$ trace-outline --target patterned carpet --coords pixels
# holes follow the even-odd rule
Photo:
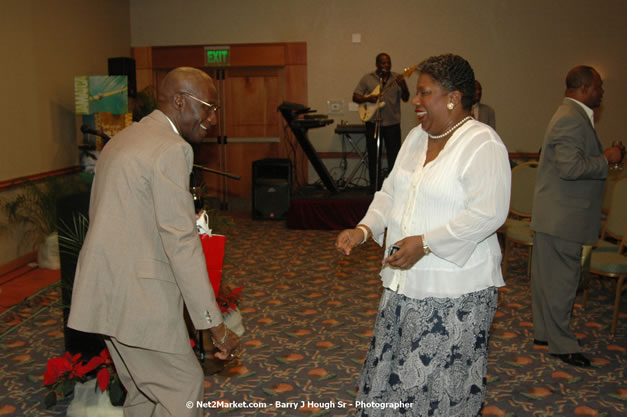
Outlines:
[[[222,372],[205,378],[207,406],[238,402],[239,408],[205,409],[205,415],[262,416],[351,416],[356,382],[371,334],[381,289],[377,273],[382,253],[380,248],[371,242],[356,250],[352,256],[344,257],[334,250],[335,231],[288,230],[283,222],[250,220],[247,216],[235,216],[236,225],[229,230],[223,279],[231,286],[244,286],[241,308],[246,329],[243,339],[245,352],[237,363],[229,364]],[[627,416],[627,384],[625,374],[627,335],[627,316],[623,313],[614,339],[609,334],[615,281],[592,279],[588,305],[576,307],[573,323],[584,350],[593,360],[594,368],[580,369],[563,364],[532,344],[529,280],[526,276],[526,250],[514,251],[507,287],[500,291],[499,309],[493,326],[489,357],[489,377],[484,416]],[[51,286],[0,316],[0,416],[64,416],[67,403],[63,402],[48,410],[43,405],[42,377],[47,359],[64,353],[59,286]]]

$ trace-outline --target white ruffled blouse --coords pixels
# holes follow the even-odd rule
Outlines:
[[[430,297],[453,298],[493,286],[500,287],[505,285],[501,273],[501,252],[496,233],[507,217],[510,197],[511,173],[507,150],[497,133],[485,124],[472,120],[465,123],[454,133],[436,159],[425,165],[428,135],[420,126],[412,129],[403,144],[390,174],[376,194],[362,222],[370,228],[377,243],[381,246],[385,237],[387,247],[408,236],[423,235],[432,252],[420,260],[407,271],[384,266],[381,271],[383,286],[415,299]]]

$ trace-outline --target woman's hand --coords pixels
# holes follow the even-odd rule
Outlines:
[[[405,270],[410,268],[424,256],[423,242],[421,236],[411,236],[400,240],[394,244],[400,247],[394,254],[383,259],[382,263],[392,267]]]
[[[351,252],[353,248],[361,244],[364,240],[364,231],[358,227],[354,229],[346,229],[341,232],[338,236],[335,245],[338,251],[348,256]]]

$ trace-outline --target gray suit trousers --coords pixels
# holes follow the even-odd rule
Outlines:
[[[187,354],[177,354],[160,352],[126,345],[113,338],[106,338],[105,341],[121,381],[127,390],[127,395],[124,405],[124,417],[203,417],[203,408],[197,406],[197,401],[202,401],[204,389],[204,375],[201,367],[191,348]],[[192,408],[186,404],[191,401]]]
[[[566,240],[540,232],[536,232],[534,238],[531,275],[532,283],[532,308],[535,339],[547,341],[549,346],[549,353],[558,354],[576,353],[581,351],[576,337],[569,327],[572,309],[581,275],[581,259],[582,247],[581,243]]]

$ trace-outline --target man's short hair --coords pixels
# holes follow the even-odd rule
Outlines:
[[[591,85],[596,74],[596,70],[589,66],[582,65],[571,69],[567,75],[566,80],[566,89],[576,89],[587,86]]]
[[[390,54],[388,54],[384,52],[381,53],[379,53],[376,57],[376,61],[374,62],[378,63],[381,57],[386,56],[391,61],[391,59],[389,55]]]

